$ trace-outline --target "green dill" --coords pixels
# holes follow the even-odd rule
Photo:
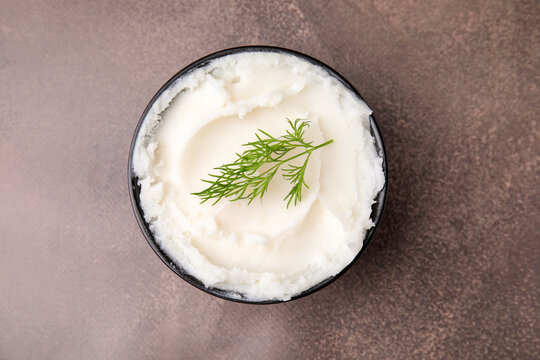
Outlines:
[[[256,198],[262,198],[266,192],[271,181],[276,175],[279,169],[282,168],[283,178],[289,181],[292,187],[284,199],[287,203],[287,208],[294,200],[294,206],[302,200],[302,187],[309,188],[304,179],[307,166],[312,152],[333,142],[333,139],[317,145],[304,141],[304,134],[305,128],[309,127],[309,121],[297,119],[293,122],[287,118],[290,127],[284,135],[277,138],[260,129],[255,135],[257,140],[244,144],[248,149],[240,154],[236,153],[237,158],[234,162],[214,168],[219,173],[207,175],[211,178],[201,180],[209,185],[206,189],[192,194],[201,197],[201,204],[212,199],[214,205],[224,198],[228,198],[230,201],[247,200],[249,205]],[[302,156],[306,156],[301,165],[294,165],[289,162]],[[290,153],[295,150],[295,155]]]

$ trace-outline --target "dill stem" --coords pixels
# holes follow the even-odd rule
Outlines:
[[[306,154],[310,154],[307,156],[310,156],[313,151],[317,149],[327,145],[333,142],[335,140],[331,139],[333,140],[326,141],[326,142],[316,146],[311,147],[311,148],[300,153],[283,160],[276,160],[278,159],[286,154],[286,153],[274,160],[274,161],[278,163],[274,165],[269,169],[260,174],[261,176],[266,174],[270,172],[272,170],[277,167],[278,168],[283,164],[294,159]],[[300,145],[303,146],[305,145]]]

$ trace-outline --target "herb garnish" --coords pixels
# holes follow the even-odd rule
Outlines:
[[[249,200],[248,205],[257,197],[262,198],[268,188],[269,184],[281,166],[286,164],[282,170],[284,179],[288,180],[292,184],[292,188],[283,200],[287,202],[287,209],[293,200],[295,205],[301,201],[302,186],[309,188],[304,179],[305,172],[312,152],[333,142],[333,139],[315,146],[310,142],[306,142],[303,137],[305,128],[309,126],[309,121],[297,119],[293,122],[287,119],[291,129],[286,131],[286,135],[277,138],[260,129],[256,134],[257,140],[243,145],[250,148],[241,154],[236,154],[237,158],[234,162],[214,168],[220,174],[209,174],[210,180],[201,180],[211,185],[203,191],[191,194],[201,197],[201,203],[214,199],[213,206],[222,199],[227,197],[231,202],[244,199]],[[302,165],[287,164],[292,160],[305,155],[305,159]],[[289,153],[297,148],[301,151],[293,155]]]

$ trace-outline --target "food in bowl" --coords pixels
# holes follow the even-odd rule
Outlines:
[[[289,52],[260,49],[256,51],[241,51],[214,58],[184,73],[157,97],[141,121],[132,152],[132,170],[140,185],[139,204],[155,241],[174,263],[207,287],[228,291],[231,298],[242,298],[250,301],[287,300],[338,274],[352,262],[362,248],[366,233],[374,224],[371,217],[373,200],[385,185],[383,162],[370,131],[370,109],[360,97],[320,65]],[[264,190],[251,197],[246,196],[255,188],[249,188],[239,196],[219,197],[237,178],[227,182],[223,180],[223,165],[237,163],[247,151],[261,145],[259,141],[277,141],[294,132],[295,127],[302,126],[302,136],[294,140],[320,147],[306,155],[299,156],[306,148],[298,145],[283,156],[284,147],[267,148],[266,161],[257,169],[234,168],[245,177],[262,176],[275,163],[271,160],[296,157],[276,170]],[[287,177],[287,170],[302,172],[300,180]],[[214,196],[205,200],[204,193]]]

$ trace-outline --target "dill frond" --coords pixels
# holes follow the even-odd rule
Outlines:
[[[218,174],[209,174],[210,180],[201,180],[209,185],[206,189],[192,194],[201,197],[201,204],[210,200],[213,205],[226,198],[231,201],[248,200],[248,205],[256,198],[262,198],[266,192],[271,181],[282,166],[283,178],[289,181],[293,187],[283,200],[287,202],[287,208],[294,200],[294,206],[302,200],[302,187],[309,188],[304,179],[307,166],[312,152],[333,142],[333,139],[317,145],[304,141],[304,132],[309,125],[309,121],[298,119],[294,121],[287,119],[290,126],[285,135],[276,138],[268,133],[260,129],[255,135],[257,140],[244,144],[248,149],[240,154],[236,153],[237,158],[234,162],[216,167]],[[292,160],[305,155],[304,162],[300,165],[289,164]],[[291,151],[298,149],[301,151],[294,155],[290,155]]]

